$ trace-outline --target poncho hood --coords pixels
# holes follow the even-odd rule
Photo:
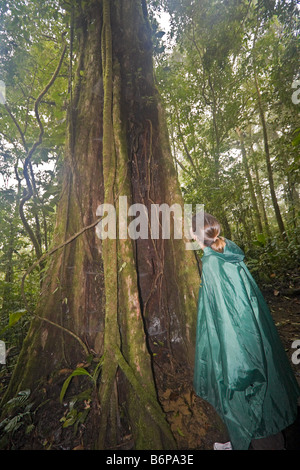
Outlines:
[[[203,257],[209,256],[213,255],[218,257],[221,260],[232,263],[238,263],[244,260],[245,256],[244,252],[233,242],[229,240],[225,239],[226,243],[226,245],[223,253],[215,252],[212,248],[208,247],[205,248],[204,251]]]

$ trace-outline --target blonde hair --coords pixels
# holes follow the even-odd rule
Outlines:
[[[213,216],[205,212],[199,212],[192,217],[192,228],[195,235],[202,239],[204,246],[212,248],[214,251],[222,253],[226,244],[225,239],[219,236],[221,228],[219,223],[217,219]],[[199,223],[200,227],[197,226],[197,218]],[[203,221],[203,227],[202,224],[202,219]]]

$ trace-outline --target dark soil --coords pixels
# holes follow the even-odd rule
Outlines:
[[[300,346],[300,294],[299,290],[300,284],[300,278],[297,278],[297,281],[290,282],[288,278],[283,282],[274,282],[273,288],[267,290],[264,294],[269,306],[273,318],[286,353],[297,380],[300,386],[300,349],[298,350]],[[286,447],[287,450],[300,450],[300,399],[298,402],[298,416],[296,422],[285,431]],[[297,346],[296,340],[298,343],[298,349]]]

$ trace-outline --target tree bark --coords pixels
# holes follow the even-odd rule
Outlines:
[[[20,390],[38,388],[59,370],[67,367],[71,369],[86,359],[87,351],[102,362],[99,389],[100,416],[97,420],[95,446],[100,449],[122,445],[125,429],[132,434],[135,449],[173,449],[175,442],[157,398],[157,388],[162,387],[167,374],[171,372],[175,377],[187,372],[190,376],[193,362],[197,296],[199,281],[198,265],[193,252],[185,250],[184,240],[144,239],[98,239],[95,229],[85,231],[48,259],[47,277],[43,285],[40,305],[25,342],[4,401],[15,395]],[[78,52],[77,77],[69,114],[69,129],[64,171],[64,180],[53,244],[58,245],[95,221],[98,205],[109,202],[119,214],[119,196],[127,196],[127,204],[142,203],[150,210],[151,203],[183,204],[169,145],[165,119],[153,75],[151,34],[144,0],[119,1],[95,0],[76,7],[74,12],[77,29]],[[121,408],[126,416],[126,425],[120,418]]]

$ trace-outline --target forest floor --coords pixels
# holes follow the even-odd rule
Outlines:
[[[214,442],[225,442],[229,440],[226,428],[212,407],[206,402],[195,395],[191,388],[191,378],[183,372],[182,374],[163,376],[160,381],[162,385],[158,393],[160,401],[172,430],[179,450],[212,450]],[[51,419],[43,414],[42,408],[37,415],[33,432],[25,438],[24,433],[16,432],[6,448],[13,449],[66,449],[89,449],[89,441],[93,432],[83,425],[79,425],[79,432],[75,438],[74,433],[74,426],[63,429],[62,422],[62,406],[55,397],[60,391],[62,383],[57,383],[53,390],[52,383],[52,398],[48,397],[52,402],[52,408]],[[268,304],[290,363],[300,385],[300,363],[296,364],[292,357],[296,350],[292,346],[293,342],[300,339],[300,296],[298,290],[300,286],[300,280],[297,273],[289,273],[282,279],[272,279],[272,284],[261,287]],[[300,412],[295,424],[289,427],[285,433],[287,450],[300,450]],[[121,450],[131,450],[133,443],[129,433],[120,446]],[[9,379],[9,375],[0,373],[0,389],[3,395]],[[297,357],[300,361],[300,351]],[[98,417],[94,415],[94,419]]]

